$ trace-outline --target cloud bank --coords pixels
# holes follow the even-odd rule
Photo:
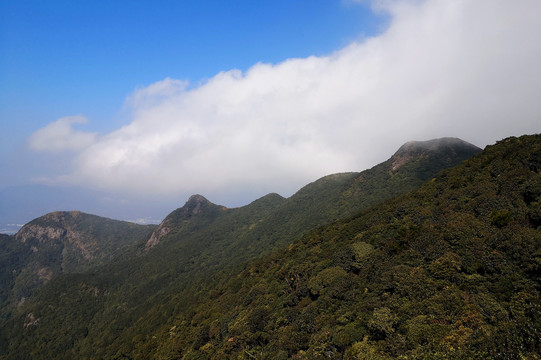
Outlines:
[[[68,150],[73,151],[80,151],[95,143],[97,138],[97,134],[80,131],[73,129],[73,124],[85,124],[89,121],[86,117],[79,115],[77,116],[70,116],[58,119],[32,134],[28,141],[29,147],[34,150],[39,151],[56,153]]]
[[[33,135],[30,144],[36,150],[75,150],[79,153],[72,172],[62,177],[63,181],[99,188],[158,194],[179,194],[202,193],[226,202],[241,194],[263,194],[274,190],[287,196],[304,184],[326,174],[343,171],[360,171],[386,159],[405,141],[456,135],[481,147],[507,136],[539,132],[541,121],[541,2],[537,0],[462,0],[404,1],[376,1],[376,9],[390,14],[390,25],[382,35],[356,43],[327,56],[287,60],[278,64],[257,64],[245,72],[233,70],[220,73],[201,85],[190,89],[185,81],[166,79],[136,90],[125,100],[133,115],[129,124],[115,131],[99,137],[72,130],[71,124],[81,122],[81,118],[66,118],[58,120]]]

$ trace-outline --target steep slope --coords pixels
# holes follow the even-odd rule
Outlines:
[[[189,232],[191,233],[207,226],[217,218],[227,208],[213,204],[201,195],[192,195],[185,205],[181,208],[177,209],[171,213],[164,219],[156,230],[152,234],[146,245],[147,249],[155,246],[159,243],[160,239],[167,235],[173,235],[178,233]]]
[[[32,341],[42,357],[71,358],[76,354],[100,358],[120,357],[126,344],[141,333],[145,338],[160,326],[193,306],[194,299],[190,294],[199,293],[202,279],[213,280],[221,270],[228,269],[289,243],[315,226],[320,226],[340,216],[349,215],[397,194],[403,194],[446,167],[458,163],[480,149],[456,139],[449,149],[443,146],[448,140],[437,140],[427,147],[425,141],[398,153],[386,162],[364,172],[332,175],[319,180],[305,187],[289,199],[285,199],[276,194],[270,194],[242,208],[228,209],[213,204],[198,194],[189,199],[186,205],[170,214],[153,233],[137,257],[108,265],[95,274],[66,275],[52,281],[20,309],[21,315],[9,323],[19,330],[7,335],[12,341],[10,356],[19,352],[24,356],[28,341]],[[24,341],[19,336],[30,332],[34,334]],[[397,159],[402,159],[400,166],[396,166]]]
[[[23,267],[23,265],[27,263],[29,257],[32,253],[31,249],[15,239],[14,236],[0,234],[0,309],[7,310],[9,302],[15,282]],[[0,320],[8,315],[4,311],[0,311]]]
[[[541,348],[541,135],[505,139],[457,167],[443,173],[412,193],[387,202],[351,218],[310,233],[294,244],[265,258],[247,265],[242,272],[223,274],[222,281],[197,293],[191,307],[166,324],[138,349],[153,349],[148,358],[196,358],[321,359],[325,358],[374,359],[540,359]]]
[[[301,189],[288,200],[276,194],[270,194],[244,207],[229,209],[213,204],[200,195],[193,195],[184,206],[171,213],[153,233],[146,244],[145,259],[134,259],[120,267],[137,269],[126,275],[122,287],[122,295],[128,299],[142,299],[145,291],[162,295],[182,290],[191,282],[210,276],[226,268],[238,265],[288,244],[312,228],[326,224],[339,217],[349,216],[398,194],[402,194],[417,187],[443,169],[459,163],[481,149],[458,139],[445,138],[422,142],[414,142],[404,146],[387,161],[369,170],[358,173],[338,174],[327,176]]]
[[[234,230],[241,229],[248,244],[260,243],[263,247],[275,244],[279,246],[315,227],[325,224],[337,219],[349,216],[392,197],[405,193],[419,186],[442,170],[454,166],[482,150],[457,138],[442,138],[428,141],[416,141],[405,144],[388,160],[366,171],[336,174],[326,176],[304,187],[285,201],[278,194],[271,194],[272,201],[265,201],[265,208],[254,209],[255,205],[264,201],[257,201],[244,208],[228,209],[214,205],[215,209],[222,209],[221,215],[227,221],[220,221],[207,229],[212,232],[223,234],[233,229],[231,222],[239,225]],[[184,207],[170,214],[153,234],[147,245],[151,247],[156,246],[162,238],[186,237],[186,232],[193,233],[193,229],[183,232],[183,227],[187,226],[187,220],[197,218],[190,215],[192,206],[201,206],[197,199],[205,199],[199,195],[194,195]],[[220,212],[213,211],[213,221],[219,218]],[[242,214],[247,211],[255,216],[249,219]],[[262,216],[257,216],[257,211],[262,211]],[[246,232],[246,225],[250,231]]]
[[[418,187],[442,170],[455,166],[482,150],[477,147],[457,138],[443,138],[426,141],[417,141],[406,143],[388,160],[362,172],[337,174],[326,176],[304,187],[280,206],[254,230],[254,237],[264,238],[266,242],[285,244],[279,240],[298,237],[314,227],[329,223],[334,220],[350,216],[393,197],[403,194]]]
[[[133,245],[146,239],[156,226],[143,226],[131,223],[104,218],[75,211],[70,212],[54,212],[35,219],[21,228],[14,237],[2,237],[2,247],[5,251],[0,262],[3,267],[9,267],[11,272],[2,274],[9,286],[10,295],[15,303],[21,303],[34,293],[36,289],[62,273],[82,272],[104,264],[120,255]]]

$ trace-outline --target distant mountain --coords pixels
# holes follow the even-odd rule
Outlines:
[[[74,352],[95,349],[86,356],[101,358],[123,357],[118,347],[125,339],[141,333],[150,334],[176,313],[183,313],[190,302],[190,293],[199,293],[202,282],[216,277],[220,271],[241,266],[247,261],[288,245],[314,227],[321,226],[341,217],[348,217],[394,196],[412,190],[444,169],[457,164],[481,150],[458,139],[441,139],[428,142],[413,143],[401,148],[391,159],[369,170],[359,173],[337,174],[325,177],[305,187],[287,200],[276,194],[270,194],[244,207],[229,209],[213,204],[200,195],[192,196],[184,206],[171,213],[131,254],[120,261],[112,261],[87,273],[65,274],[50,281],[18,309],[22,315],[13,319],[15,328],[37,330],[32,341],[37,341],[44,354],[57,358],[73,358]],[[27,342],[19,339],[13,342],[10,349],[23,355]],[[83,248],[74,241],[70,246],[81,259],[85,258]],[[33,243],[38,243],[43,230],[32,231]],[[61,293],[63,301],[51,303],[51,299],[58,299]],[[106,342],[98,346],[94,341],[99,338]],[[137,319],[153,318],[151,322],[141,322]],[[172,303],[178,303],[177,311],[170,308]],[[56,233],[52,231],[45,234],[54,238]],[[166,310],[162,313],[160,304],[164,304]],[[10,338],[18,337],[17,333],[11,333]]]
[[[143,223],[156,223],[156,219],[150,217],[157,216],[158,223],[164,217],[177,205],[174,199],[167,200],[161,199],[149,199],[129,200],[121,195],[97,190],[85,189],[79,187],[51,186],[32,184],[33,185],[14,186],[0,189],[0,232],[5,233],[14,230],[15,226],[5,226],[9,224],[24,224],[44,214],[60,210],[78,210],[86,213],[99,214],[105,217],[126,220],[143,220]]]
[[[25,225],[13,236],[4,235],[0,238],[2,249],[2,265],[9,264],[9,269],[2,273],[2,279],[13,286],[4,289],[12,289],[11,295],[13,301],[20,304],[34,293],[36,289],[62,273],[75,273],[89,270],[117,258],[135,244],[145,240],[156,226],[142,226],[127,222],[118,221],[74,211],[69,212],[53,212],[38,218]],[[7,295],[3,294],[6,301]]]

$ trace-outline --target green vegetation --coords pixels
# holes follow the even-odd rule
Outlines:
[[[80,272],[104,264],[117,257],[136,244],[147,239],[156,226],[152,225],[144,226],[128,222],[109,219],[76,211],[69,212],[54,212],[36,219],[25,225],[15,236],[16,240],[35,247],[35,253],[47,252],[49,248],[58,247],[61,254],[61,263],[62,271],[67,273]]]
[[[200,195],[193,196],[183,207],[172,212],[155,232],[160,243],[149,251],[145,274],[169,272],[173,278],[184,273],[187,278],[179,282],[184,285],[190,279],[207,277],[227,267],[238,265],[289,244],[310,230],[344,217],[350,216],[393,197],[413,190],[442,170],[456,165],[481,150],[458,139],[445,138],[431,141],[409,143],[400,148],[389,160],[361,173],[345,173],[326,176],[304,187],[287,200],[276,194],[270,194],[244,207],[233,209],[227,209],[211,203]],[[156,259],[168,259],[163,262]],[[166,272],[163,267],[170,267]]]
[[[75,212],[54,212],[36,219],[27,224],[14,236],[1,235],[0,240],[0,279],[2,286],[0,292],[0,316],[8,317],[14,305],[23,303],[27,299],[39,288],[55,277],[63,273],[73,273],[87,271],[107,263],[129,253],[133,253],[133,246],[147,239],[156,226],[144,226],[126,222],[109,219],[74,211]]]
[[[20,275],[21,269],[21,264],[25,264],[31,254],[31,250],[23,244],[15,240],[13,236],[0,234],[0,309],[5,309],[9,308],[9,299],[15,284],[15,279]],[[0,311],[0,319],[4,318],[7,316],[4,312]]]
[[[331,175],[309,185],[287,200],[273,193],[239,209],[227,209],[213,204],[200,196],[193,196],[185,206],[172,212],[151,236],[134,241],[113,261],[85,265],[81,257],[74,256],[72,273],[54,277],[18,308],[13,317],[3,322],[0,329],[0,358],[19,359],[128,359],[269,358],[390,358],[405,354],[413,358],[429,357],[440,352],[449,358],[466,354],[461,350],[452,354],[442,341],[453,334],[455,313],[448,313],[459,290],[446,301],[431,298],[448,286],[454,291],[462,282],[465,254],[449,245],[445,233],[468,233],[467,228],[447,227],[447,214],[434,199],[445,195],[449,173],[443,174],[412,195],[387,202],[360,215],[354,215],[394,196],[404,194],[431,179],[442,169],[455,165],[478,151],[474,146],[452,139],[442,141],[407,144],[388,161],[364,172]],[[513,208],[492,207],[484,203],[491,210],[478,220],[491,231],[502,232],[518,222]],[[528,178],[532,185],[524,189],[529,199],[527,215],[528,223],[534,223],[539,199],[535,189],[536,180]],[[484,284],[494,280],[485,272],[469,274]],[[474,162],[463,164],[483,174],[485,168]],[[314,228],[351,215],[356,216],[309,232]],[[487,357],[486,347],[478,347],[476,354]],[[440,185],[436,192],[426,196],[427,188]],[[485,299],[503,307],[493,294]],[[59,253],[51,250],[49,260],[55,260]],[[435,335],[425,335],[425,327]],[[531,319],[528,310],[523,321]],[[458,342],[471,338],[458,336]],[[417,307],[422,300],[428,303]]]
[[[358,215],[312,232],[294,244],[261,260],[249,264],[242,272],[223,274],[223,282],[198,292],[197,301],[189,310],[177,313],[139,347],[151,350],[149,358],[190,359],[208,358],[309,359],[339,358],[355,359],[539,359],[541,350],[541,231],[536,216],[541,196],[541,135],[506,139],[456,168],[445,172],[416,191],[378,206]],[[141,353],[136,350],[129,354],[137,359]]]

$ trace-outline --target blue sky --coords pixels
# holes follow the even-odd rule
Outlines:
[[[138,86],[145,86],[167,77],[188,80],[195,83],[213,76],[218,72],[231,69],[246,69],[258,62],[276,63],[292,57],[303,57],[329,53],[364,35],[372,35],[382,28],[382,17],[374,16],[369,7],[344,3],[336,0],[296,1],[256,1],[250,0],[218,1],[13,1],[2,1],[1,40],[2,59],[1,68],[1,116],[12,130],[26,134],[60,117],[75,114],[84,114],[90,119],[89,130],[110,131],[117,127],[122,119],[119,115],[124,98]],[[2,142],[10,143],[11,136]]]
[[[34,205],[34,211],[77,209],[117,218],[162,217],[197,192],[224,206],[241,206],[271,191],[289,196],[308,182],[330,173],[363,170],[385,160],[405,142],[453,135],[482,147],[508,136],[539,132],[541,121],[541,25],[539,0],[476,0],[424,0],[198,1],[7,1],[0,2],[0,168],[0,205],[8,212],[14,202],[32,209],[31,195],[50,207]],[[59,197],[73,198],[72,202],[54,202]]]

